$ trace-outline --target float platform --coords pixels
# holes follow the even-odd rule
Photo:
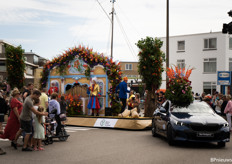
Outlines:
[[[84,117],[77,116],[79,117],[67,117],[67,120],[66,125],[76,126],[87,127],[106,128],[120,129],[131,130],[142,130],[151,129],[152,121],[152,119],[147,117],[135,118],[137,119],[132,118],[128,118],[112,117],[107,117],[109,116],[103,117],[102,116],[96,117],[92,117],[88,116]]]

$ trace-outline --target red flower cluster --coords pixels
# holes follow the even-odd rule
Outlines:
[[[68,116],[73,115],[81,115],[83,114],[82,107],[83,107],[81,97],[80,99],[80,94],[79,96],[75,95],[73,96],[70,94],[66,95],[65,94],[65,99],[67,103],[68,108],[67,111]]]

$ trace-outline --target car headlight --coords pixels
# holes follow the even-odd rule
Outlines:
[[[183,122],[174,120],[175,125],[179,126],[183,126],[185,124]]]
[[[229,125],[230,124],[227,123],[223,124],[223,127],[228,127]]]

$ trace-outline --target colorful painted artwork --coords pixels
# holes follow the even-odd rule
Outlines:
[[[70,62],[68,66],[69,70],[69,73],[72,74],[81,74],[85,73],[85,69],[87,68],[87,65],[84,61],[77,58],[74,59],[74,60]]]
[[[51,80],[51,86],[49,87],[52,87],[52,84],[56,84],[53,86],[58,88],[58,94],[59,92],[59,84],[58,80]]]

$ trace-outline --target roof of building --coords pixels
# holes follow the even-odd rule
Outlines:
[[[187,34],[179,35],[169,36],[170,38],[177,37],[191,36],[201,35],[212,34],[216,34],[221,33],[222,35],[222,32],[221,31],[213,32],[211,31],[207,33],[201,33],[191,34]],[[163,38],[167,38],[165,37],[157,37],[163,39]]]
[[[40,56],[40,55],[37,54],[31,51],[32,52],[26,52],[23,54],[28,55],[35,55],[40,58],[47,60],[49,60],[45,58]]]
[[[4,43],[15,47],[16,46],[4,40],[0,40],[0,43]]]

